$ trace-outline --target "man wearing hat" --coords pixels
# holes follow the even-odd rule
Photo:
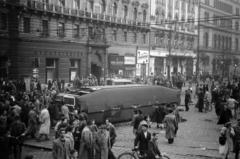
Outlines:
[[[134,143],[135,148],[138,148],[140,152],[140,155],[145,156],[143,155],[147,155],[148,149],[149,151],[148,146],[149,142],[151,139],[151,135],[149,131],[148,133],[148,126],[147,122],[143,122],[141,126],[142,130],[139,134],[138,132]]]

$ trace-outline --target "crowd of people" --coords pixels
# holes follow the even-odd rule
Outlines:
[[[197,101],[196,106],[199,112],[205,112],[212,111],[214,106],[216,115],[218,118],[217,124],[223,125],[220,132],[219,141],[219,152],[222,158],[223,159],[228,159],[230,153],[232,150],[235,154],[235,159],[238,159],[239,155],[240,147],[240,119],[239,112],[240,90],[240,82],[235,80],[231,82],[226,82],[220,81],[222,82],[207,79],[209,80],[204,80],[200,83],[196,85],[196,92],[195,96],[197,97]],[[189,109],[189,104],[191,103],[193,95],[192,94],[191,87],[185,92],[185,103],[186,111],[190,110]]]

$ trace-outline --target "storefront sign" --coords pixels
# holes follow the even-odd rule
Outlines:
[[[142,50],[138,50],[137,53],[137,63],[140,64],[149,63],[149,51]]]
[[[109,64],[113,66],[123,66],[124,64],[124,56],[114,55],[110,55],[109,58]]]
[[[125,56],[124,59],[124,64],[127,65],[135,65],[136,63],[135,59],[136,61],[135,57],[127,56]]]

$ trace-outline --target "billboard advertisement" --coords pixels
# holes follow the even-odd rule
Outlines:
[[[143,50],[138,50],[137,53],[137,63],[140,64],[145,64],[149,63],[149,51]]]

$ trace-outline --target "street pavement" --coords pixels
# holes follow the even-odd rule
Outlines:
[[[182,118],[186,119],[186,121],[179,124],[179,128],[177,136],[174,141],[174,143],[170,146],[165,138],[165,131],[156,128],[156,124],[152,122],[152,127],[148,130],[151,132],[158,132],[158,144],[161,151],[167,153],[170,158],[173,159],[215,159],[220,158],[218,151],[218,139],[219,133],[221,126],[217,125],[217,119],[214,109],[212,112],[204,113],[199,113],[193,103],[190,107],[190,111],[186,112],[182,111],[180,114]],[[113,151],[116,156],[124,152],[129,152],[133,147],[134,140],[134,136],[132,131],[132,127],[127,123],[123,123],[116,126],[117,135],[117,139],[115,144],[113,148]],[[36,157],[33,159],[51,159],[51,147],[52,141],[44,142],[36,142],[32,140],[26,142],[23,151],[23,155],[32,154]],[[233,158],[233,154],[230,154],[230,159]],[[184,94],[181,95],[184,96]]]

